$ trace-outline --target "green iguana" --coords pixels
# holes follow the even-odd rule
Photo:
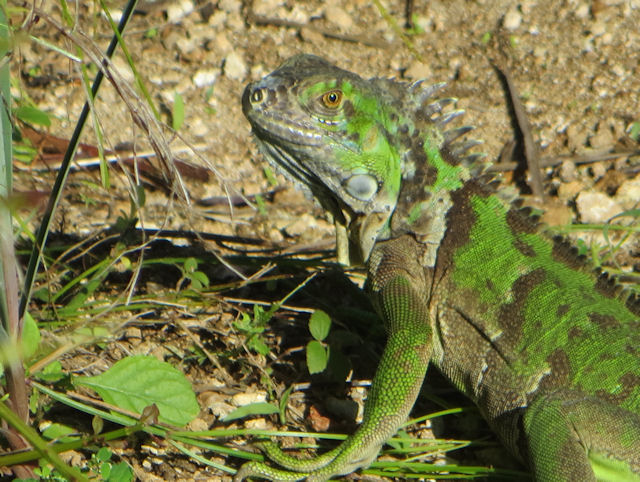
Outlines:
[[[424,86],[377,78],[366,80],[312,55],[297,55],[258,82],[248,85],[242,97],[243,111],[266,158],[290,178],[307,188],[333,217],[337,230],[339,260],[366,262],[369,271],[366,286],[389,336],[366,403],[363,421],[355,433],[335,449],[308,461],[286,455],[271,441],[260,446],[277,468],[258,462],[245,463],[236,476],[238,480],[251,476],[277,480],[324,480],[368,466],[408,416],[419,393],[429,364],[433,364],[476,405],[507,448],[528,465],[538,481],[640,480],[640,302],[603,274],[596,271],[565,242],[546,234],[520,204],[497,191],[497,186],[468,151],[473,142],[457,140],[471,128],[445,129],[445,125],[461,112],[442,113],[449,100],[435,100],[432,95],[444,85]]]

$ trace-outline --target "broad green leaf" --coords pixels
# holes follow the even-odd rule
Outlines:
[[[49,115],[37,108],[32,106],[23,105],[19,107],[15,110],[15,114],[17,118],[24,122],[33,125],[51,126],[51,121]]]
[[[320,373],[320,372],[324,371],[327,365],[328,357],[327,349],[317,340],[312,340],[307,345],[306,350],[307,364],[310,374]]]
[[[121,462],[112,466],[109,476],[105,480],[108,482],[130,482],[134,480],[134,476],[132,468],[125,462]]]
[[[160,413],[159,417],[160,421],[181,426],[185,425],[196,417],[200,409],[190,383],[182,373],[168,363],[160,361],[151,356],[138,355],[125,358],[119,361],[104,373],[91,377],[78,377],[74,379],[74,384],[84,386],[95,390],[106,402],[137,413],[141,413],[145,407],[154,404],[158,407]]]
[[[311,316],[309,322],[309,329],[312,335],[316,340],[320,341],[324,340],[327,336],[329,332],[331,324],[331,320],[328,314],[321,310],[315,310]]]
[[[224,422],[226,422],[254,415],[267,415],[274,414],[279,412],[279,408],[272,404],[267,402],[258,402],[239,407],[221,419]]]

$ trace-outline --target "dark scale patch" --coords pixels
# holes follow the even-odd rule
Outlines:
[[[438,251],[438,260],[435,274],[436,280],[444,277],[446,273],[451,271],[450,268],[453,262],[453,257],[458,249],[468,243],[471,230],[476,221],[476,217],[470,201],[473,196],[486,197],[490,196],[492,192],[488,190],[476,180],[473,179],[468,181],[460,188],[450,193],[452,205],[447,214],[445,235]]]
[[[530,257],[535,257],[536,253],[534,249],[528,244],[518,238],[514,238],[513,245],[517,250],[525,256]]]
[[[544,268],[539,268],[519,277],[514,283],[512,287],[512,291],[514,299],[511,303],[506,304],[501,307],[498,319],[504,335],[504,340],[508,347],[512,347],[516,346],[520,338],[525,321],[524,314],[524,309],[530,293],[535,287],[545,280],[546,274]]]
[[[635,315],[639,317],[640,317],[640,296],[639,296],[634,293],[631,294],[627,296],[626,305],[629,310]]]
[[[597,291],[604,296],[610,298],[616,298],[622,293],[622,288],[617,284],[615,279],[611,277],[605,272],[600,271],[595,285],[596,292]]]
[[[608,401],[613,404],[620,405],[626,400],[627,400],[637,386],[640,385],[640,376],[630,373],[626,373],[619,378],[619,382],[623,389],[618,393],[614,394],[610,393],[605,390],[600,390],[596,391],[596,396],[602,400]]]
[[[355,111],[353,104],[350,100],[348,100],[344,102],[343,107],[343,111],[346,117],[350,119],[354,117]]]
[[[631,345],[632,344],[629,344],[625,346],[625,351],[631,354],[631,355],[640,357],[640,347]]]
[[[589,319],[594,323],[598,325],[600,329],[604,331],[612,329],[620,326],[620,322],[612,315],[605,315],[593,312],[588,314]]]
[[[582,329],[576,326],[574,326],[570,328],[568,332],[568,336],[569,340],[582,337],[584,333]]]
[[[568,384],[570,376],[570,362],[569,358],[564,350],[560,348],[557,348],[548,356],[546,360],[549,365],[550,373],[544,376],[539,383],[539,392],[544,392],[560,386],[564,386]]]
[[[536,233],[538,229],[538,224],[533,220],[532,216],[528,215],[521,209],[513,206],[506,214],[506,220],[508,225],[515,234],[521,233],[530,234]]]
[[[486,280],[486,284],[488,291],[492,292],[495,290],[495,286],[492,280],[488,278]]]
[[[578,255],[577,249],[566,240],[560,236],[555,236],[553,239],[552,256],[555,261],[566,265],[572,269],[577,270],[582,270],[588,266],[586,257]]]
[[[556,317],[561,318],[570,311],[571,307],[569,304],[562,304],[558,306],[556,313]]]
[[[459,165],[461,161],[461,158],[457,156],[451,151],[451,147],[449,145],[445,145],[440,148],[440,153],[444,161],[450,165],[455,166]]]

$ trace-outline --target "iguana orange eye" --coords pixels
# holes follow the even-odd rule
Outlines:
[[[322,101],[326,107],[334,109],[338,107],[342,103],[343,93],[339,90],[333,90],[326,93],[322,95]]]

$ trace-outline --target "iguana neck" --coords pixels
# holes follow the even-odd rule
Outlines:
[[[424,246],[421,264],[426,267],[434,267],[437,251],[445,234],[447,213],[452,206],[451,193],[460,188],[470,177],[469,169],[460,162],[460,156],[452,152],[450,143],[443,134],[437,119],[431,119],[429,113],[438,114],[446,100],[425,105],[414,105],[412,112],[413,122],[407,135],[409,148],[406,152],[403,161],[403,181],[390,224],[389,236],[395,237],[407,233],[411,234]]]

